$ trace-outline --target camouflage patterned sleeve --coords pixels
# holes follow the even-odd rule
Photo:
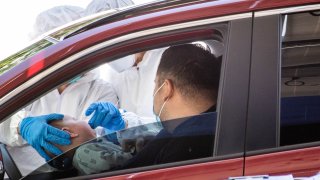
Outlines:
[[[93,174],[103,172],[124,165],[128,160],[132,158],[132,156],[130,153],[126,153],[122,151],[121,147],[105,140],[101,140],[97,142],[93,142],[80,146],[76,151],[73,158],[73,165],[79,172],[79,174]]]

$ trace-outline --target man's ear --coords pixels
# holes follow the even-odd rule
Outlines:
[[[165,82],[165,87],[164,87],[165,89],[164,94],[165,92],[164,100],[167,100],[171,98],[174,94],[174,88],[175,90],[174,86],[173,81],[169,79],[165,79],[164,84]]]
[[[74,138],[80,136],[76,133],[72,132],[71,131],[68,127],[63,127],[60,129],[66,132],[70,135],[71,138]]]

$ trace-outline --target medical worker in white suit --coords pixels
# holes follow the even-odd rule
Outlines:
[[[125,70],[117,75],[112,82],[119,98],[120,102],[119,104],[121,108],[134,113],[143,118],[145,123],[150,122],[154,122],[155,117],[153,113],[153,91],[155,84],[154,82],[157,70],[162,54],[166,48],[157,49],[148,51],[144,53],[137,54],[135,58],[135,65]]]

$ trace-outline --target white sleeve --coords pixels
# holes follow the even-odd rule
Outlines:
[[[18,134],[17,129],[19,125],[19,124],[26,115],[26,112],[22,110],[18,112],[0,124],[0,142],[1,142],[9,146],[21,146],[27,143],[22,137]]]
[[[125,139],[136,139],[137,137],[146,136],[154,136],[159,133],[159,132],[162,128],[162,126],[158,123],[144,123],[143,119],[137,115],[131,112],[125,112],[124,110],[120,109],[120,112],[122,116],[122,118],[126,121],[127,125],[126,129],[121,131],[118,131],[117,134],[117,138],[120,143]]]
[[[125,127],[128,128],[129,128],[142,125],[144,124],[143,121],[143,119],[139,117],[139,116],[132,112],[128,112],[122,109],[119,109],[122,117],[125,121],[127,126]]]
[[[117,107],[118,99],[117,95],[113,87],[110,83],[104,82],[103,83],[99,83],[96,90],[96,102],[112,102]]]

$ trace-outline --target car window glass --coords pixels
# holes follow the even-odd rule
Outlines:
[[[221,65],[224,43],[221,39],[210,39],[180,44],[139,52],[117,59],[74,77],[36,100],[20,110],[5,121],[0,124],[0,142],[6,144],[9,152],[23,176],[37,169],[33,174],[43,174],[43,172],[54,172],[58,169],[65,169],[68,164],[77,170],[69,173],[73,176],[137,167],[141,167],[202,158],[213,156],[217,115],[216,109]],[[70,128],[75,128],[80,136],[72,140],[72,146],[56,146],[66,153],[58,157],[47,152],[53,160],[47,163],[32,146],[28,145],[26,140],[21,136],[17,134],[18,126],[25,117],[38,117],[53,113],[59,113],[64,115],[64,119],[48,124],[69,133]],[[126,129],[115,133],[106,128],[100,126],[95,128],[94,135],[90,133],[92,129],[87,122],[93,118],[94,114],[86,114],[87,109],[94,103],[104,103],[108,102],[118,110],[125,124]],[[157,75],[163,54],[170,48],[179,46],[197,48],[201,55],[205,54],[205,58],[201,59],[200,66],[205,70],[195,69],[187,70],[195,66],[187,65],[175,68],[172,72],[171,66],[176,64],[173,58],[170,65],[163,63],[161,72],[169,72],[166,77]],[[165,88],[172,87],[180,88],[181,96],[191,102],[187,108],[197,113],[186,115],[180,115],[176,118],[172,117],[161,123],[161,119],[179,110],[171,111],[173,109],[170,101],[179,101],[170,99],[172,94],[164,97]],[[93,145],[92,157],[99,158],[98,164],[92,163],[96,169],[90,170],[83,168],[90,161],[86,155],[87,149],[91,150]],[[109,151],[113,156],[108,155],[102,159],[95,153]],[[176,71],[180,73],[181,83],[174,78]],[[155,153],[152,157],[144,156],[146,151]],[[185,62],[192,63],[188,58]],[[66,122],[65,126],[60,124]],[[191,96],[196,98],[191,100]],[[176,144],[176,148],[171,148]],[[194,87],[198,88],[195,92]],[[89,143],[85,143],[92,139]]]
[[[281,110],[280,115],[281,119],[280,124],[280,146],[311,142],[320,141],[320,58],[320,30],[319,25],[320,17],[319,11],[314,11],[312,12],[308,12],[285,15],[283,16],[282,45],[281,81]]]

